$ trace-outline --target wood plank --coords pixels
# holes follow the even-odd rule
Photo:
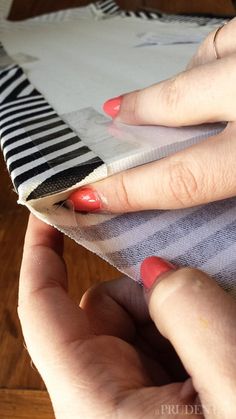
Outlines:
[[[157,10],[161,12],[171,13],[198,14],[209,14],[223,16],[235,16],[235,0],[218,0],[217,2],[213,0],[137,0],[116,0],[120,7],[126,10],[136,10],[140,9]],[[90,0],[49,0],[46,2],[43,0],[14,0],[8,18],[11,20],[19,20],[28,18],[34,16],[71,7],[77,7],[86,5],[90,3]]]
[[[150,10],[154,10],[167,13],[180,14],[204,14],[224,16],[235,16],[235,0],[194,0],[188,1],[190,0],[119,0],[120,7],[126,10],[135,10],[139,9]]]
[[[20,20],[50,12],[61,10],[68,8],[83,6],[89,4],[91,0],[46,0],[48,1],[42,0],[14,0],[9,14],[8,19],[13,21]]]
[[[235,9],[233,5],[231,0],[217,0],[217,2],[214,0],[172,0],[168,1],[164,0],[142,0],[142,4],[147,8],[157,9],[164,12],[168,13],[187,14],[206,14],[231,16],[235,16]]]
[[[28,216],[27,208],[17,205],[17,196],[13,189],[1,152],[0,153],[0,176],[1,182],[0,205],[0,262],[1,266],[0,275],[0,365],[0,387],[5,387],[14,388],[25,387],[43,389],[44,385],[37,371],[33,370],[30,365],[30,359],[26,350],[23,345],[23,338],[17,314],[17,305],[18,279],[21,260],[24,237]]]
[[[47,391],[21,390],[16,390],[0,389],[0,415],[1,419],[54,419],[53,409]]]

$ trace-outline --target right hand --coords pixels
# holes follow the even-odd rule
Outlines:
[[[171,271],[165,261],[152,256],[144,261],[142,267],[142,278],[147,287],[147,298],[150,315],[161,334],[171,342],[192,380],[193,386],[197,392],[205,418],[212,419],[235,419],[236,415],[236,329],[235,325],[236,313],[236,301],[222,290],[215,282],[203,272],[189,268],[180,269]],[[166,414],[164,418],[170,417]],[[176,417],[183,418],[182,415]]]
[[[236,18],[234,18],[223,27],[222,27],[217,35],[216,44],[218,53],[220,58],[224,58],[231,55],[236,53],[236,41],[235,43],[236,35]],[[213,45],[213,41],[215,34],[216,29],[210,33],[200,45],[197,51],[188,64],[187,69],[190,69],[197,66],[215,61],[216,57],[215,56]]]
[[[73,203],[75,210],[88,212],[92,210],[116,213],[154,209],[174,209],[190,207],[236,196],[236,63],[236,20],[234,19],[219,31],[217,38],[217,46],[221,59],[217,60],[214,56],[213,39],[215,31],[207,37],[190,63],[187,70],[170,79],[144,89],[126,94],[115,100],[116,110],[120,108],[114,120],[124,123],[136,125],[162,125],[176,127],[195,125],[212,122],[228,121],[228,126],[219,134],[211,137],[202,142],[161,160],[157,161],[122,172],[86,187],[86,194],[83,189],[74,192],[69,198]],[[89,197],[96,201],[96,205],[90,206]]]

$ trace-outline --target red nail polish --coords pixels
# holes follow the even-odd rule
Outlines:
[[[75,211],[86,212],[90,212],[97,211],[101,209],[101,203],[100,199],[98,195],[95,191],[90,188],[86,187],[77,190],[70,195],[67,201],[69,201],[73,203],[73,207]]]
[[[177,270],[176,266],[169,262],[159,257],[153,256],[147,258],[142,262],[140,272],[141,270],[141,278],[143,283],[145,287],[149,290],[160,276],[165,273],[172,270]]]
[[[122,97],[123,96],[118,96],[120,97],[116,97],[109,100],[104,103],[103,108],[104,112],[114,119],[118,114],[119,113]]]

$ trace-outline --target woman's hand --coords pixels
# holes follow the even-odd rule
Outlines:
[[[216,39],[218,52],[221,58],[217,61],[214,54],[213,41],[215,31],[207,37],[190,63],[188,69],[174,77],[147,88],[124,95],[106,102],[104,110],[116,120],[127,124],[142,125],[163,125],[171,127],[187,126],[213,122],[229,121],[226,128],[218,135],[211,137],[200,143],[161,160],[122,172],[73,193],[69,199],[73,202],[75,210],[82,211],[100,210],[117,213],[153,209],[172,209],[189,207],[231,197],[236,195],[236,44],[236,20],[234,19],[219,31]]]
[[[21,270],[18,311],[27,348],[48,389],[57,419],[124,418],[190,418],[234,419],[236,415],[236,302],[201,271],[189,269],[177,269],[156,258],[147,259],[142,266],[142,275],[146,291],[138,284],[126,278],[101,284],[89,290],[84,296],[79,306],[68,297],[66,269],[62,258],[63,240],[60,233],[31,216],[28,227]]]
[[[190,61],[187,67],[188,69],[204,64],[216,61],[216,52],[219,58],[224,58],[231,55],[236,53],[236,44],[235,40],[236,34],[236,18],[234,18],[224,26],[220,30],[217,35],[216,41],[216,45],[217,51],[215,51],[213,44],[216,30],[212,31],[205,39],[200,45],[196,53]]]

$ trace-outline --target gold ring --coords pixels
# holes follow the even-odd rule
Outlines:
[[[215,32],[213,39],[213,46],[214,52],[216,59],[220,59],[220,55],[219,55],[216,43],[217,36],[222,28],[228,23],[226,21],[225,23],[218,27]]]

